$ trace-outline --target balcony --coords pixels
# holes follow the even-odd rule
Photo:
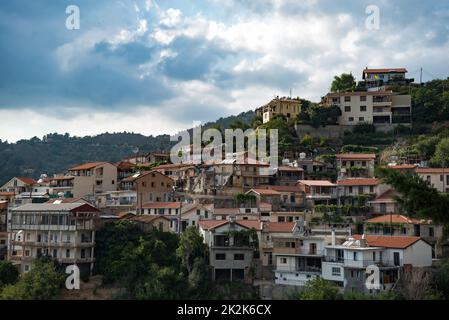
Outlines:
[[[365,268],[371,265],[375,265],[381,268],[398,268],[402,266],[402,259],[399,259],[399,261],[385,260],[361,260],[363,259],[358,260],[338,258],[334,256],[323,256],[323,262],[333,263],[340,264],[345,267],[361,268]]]
[[[325,251],[321,250],[313,250],[309,249],[297,248],[279,247],[277,246],[273,248],[273,254],[276,255],[281,255],[285,254],[290,255],[296,255],[315,256],[323,256]]]

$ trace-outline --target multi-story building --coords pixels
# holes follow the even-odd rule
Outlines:
[[[103,193],[107,191],[114,191],[118,189],[117,176],[117,168],[115,165],[105,162],[96,162],[92,163],[86,163],[69,169],[68,177],[74,177],[73,182],[73,186],[70,192],[76,198],[80,198],[88,196],[94,197],[95,195]]]
[[[99,216],[99,210],[91,205],[84,203],[60,203],[56,202],[43,204],[27,204],[10,210],[11,220],[9,227],[9,248],[8,259],[14,263],[18,264],[20,272],[26,272],[31,270],[34,259],[43,256],[49,256],[64,265],[77,264],[83,272],[89,272],[93,269],[95,238],[95,223]]]
[[[135,192],[137,200],[137,209],[141,208],[142,204],[149,202],[167,202],[173,200],[173,194],[174,180],[158,171],[154,170],[145,172],[137,173],[122,180],[120,184],[120,188],[122,191]]]
[[[368,219],[364,221],[364,234],[371,235],[409,236],[415,236],[423,238],[427,242],[432,245],[432,257],[437,258],[449,253],[448,249],[447,242],[443,240],[443,226],[434,224],[430,220],[411,218],[404,215],[396,214],[388,214]]]
[[[301,103],[299,98],[294,99],[290,98],[283,97],[283,98],[276,97],[276,98],[272,100],[268,103],[260,107],[255,110],[256,116],[262,117],[264,123],[270,121],[274,116],[279,114],[284,115],[288,119],[292,119],[296,118],[299,114],[301,110]]]
[[[341,108],[342,114],[337,122],[341,125],[352,126],[362,123],[371,123],[377,126],[385,126],[388,128],[394,125],[399,124],[406,125],[411,123],[411,96],[395,94],[391,91],[359,91],[355,92],[339,92],[327,94],[324,98],[323,105],[335,105]]]
[[[414,79],[407,79],[406,74],[408,71],[404,68],[394,68],[386,69],[388,68],[378,69],[371,69],[367,67],[363,70],[362,79],[364,80],[366,89],[370,91],[379,90],[385,90],[387,86],[403,86],[408,84],[414,82]]]
[[[359,206],[369,205],[368,201],[373,200],[390,188],[386,185],[381,183],[378,179],[372,178],[353,178],[351,179],[337,180],[338,190],[339,203],[343,205],[361,205]]]
[[[276,185],[287,186],[294,186],[297,182],[299,180],[303,180],[304,178],[304,169],[302,168],[285,165],[283,166],[279,166],[276,171],[276,172],[273,177],[273,179]]]
[[[0,232],[5,232],[7,229],[7,218],[8,204],[10,204],[6,201],[0,201]]]
[[[449,168],[417,168],[415,171],[418,176],[419,176],[431,186],[441,192],[449,193]]]
[[[393,189],[389,189],[367,203],[371,206],[371,213],[377,215],[394,214],[400,212],[400,207],[397,202],[396,198],[401,195]]]
[[[389,290],[393,287],[400,277],[400,272],[407,266],[415,268],[424,267],[430,267],[432,264],[432,246],[419,237],[402,236],[355,235],[341,245],[333,244],[329,246],[325,246],[325,256],[322,265],[322,278],[331,281],[335,283],[345,290],[353,290],[365,292],[377,292]],[[380,274],[378,286],[368,288],[366,285],[368,275],[366,271],[367,266],[378,266]]]
[[[12,204],[14,203],[15,193],[13,192],[6,192],[0,191],[0,201],[2,202],[6,202]]]
[[[305,195],[297,185],[289,186],[291,185],[272,185],[268,186],[261,186],[258,188],[264,188],[272,190],[277,192],[280,194],[279,211],[299,211],[304,209],[306,205],[305,199]],[[273,210],[277,210],[274,207]]]
[[[230,220],[203,220],[199,222],[199,231],[209,249],[210,264],[213,270],[212,275],[214,280],[246,281],[250,282],[254,275],[255,260],[259,260],[259,248],[262,223],[260,220],[236,220],[230,216]]]
[[[337,154],[336,157],[338,172],[338,179],[340,180],[350,178],[370,178],[374,177],[374,173],[376,156],[375,154],[367,154],[349,153],[347,154]]]
[[[336,204],[337,198],[337,185],[327,180],[299,180],[297,184],[301,191],[305,194],[306,204],[306,209],[312,209],[316,205],[322,204],[326,205],[331,204]]]
[[[14,177],[7,182],[2,186],[0,188],[0,192],[13,193],[16,195],[20,194],[24,192],[32,192],[34,187],[37,183],[34,179],[25,177]]]

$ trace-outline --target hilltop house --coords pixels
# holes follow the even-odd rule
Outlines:
[[[287,98],[285,97],[281,98],[277,97],[268,103],[260,107],[255,110],[256,115],[262,118],[264,123],[269,122],[274,116],[279,114],[284,115],[288,119],[295,119],[299,114],[301,110],[301,103],[299,98],[293,99],[295,98]]]

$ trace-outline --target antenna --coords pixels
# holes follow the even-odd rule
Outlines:
[[[422,85],[422,79],[423,73],[423,69],[421,66],[420,71],[420,85]]]
[[[292,97],[292,89],[290,87],[290,100]]]

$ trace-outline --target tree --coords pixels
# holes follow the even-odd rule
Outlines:
[[[331,86],[331,92],[337,92],[354,91],[356,86],[356,82],[354,76],[351,74],[344,73],[339,76],[335,76]]]
[[[33,267],[28,273],[24,274],[16,284],[6,286],[0,294],[0,299],[11,300],[49,300],[57,297],[63,284],[65,279],[65,275],[57,271],[57,268],[53,262],[47,259],[39,259],[34,262]]]
[[[337,286],[328,281],[321,278],[321,277],[317,277],[307,282],[303,289],[299,293],[297,298],[300,300],[338,300],[342,298],[342,297]]]
[[[0,287],[7,285],[13,284],[17,282],[19,275],[19,273],[17,269],[14,265],[9,262],[5,261],[0,261]]]
[[[443,138],[436,146],[436,148],[435,153],[431,160],[432,163],[437,165],[441,167],[445,167],[449,166],[449,138]]]
[[[255,116],[251,121],[251,126],[254,130],[255,129],[261,125],[263,124],[263,118],[260,116]]]
[[[188,227],[182,234],[180,240],[179,245],[176,251],[177,257],[181,259],[183,267],[187,270],[188,274],[191,274],[196,260],[197,258],[204,259],[206,254],[206,245],[204,244],[202,235],[198,231],[195,227]]]
[[[403,196],[396,199],[403,209],[410,214],[433,220],[433,223],[442,224],[447,228],[449,225],[449,195],[439,193],[435,188],[431,187],[423,180],[419,176],[409,174],[386,168],[377,168],[376,175],[386,184],[390,185]]]
[[[431,299],[435,298],[431,282],[432,278],[430,271],[420,268],[418,268],[411,271],[403,273],[399,282],[398,287],[400,293],[403,298],[407,300],[418,300]]]

